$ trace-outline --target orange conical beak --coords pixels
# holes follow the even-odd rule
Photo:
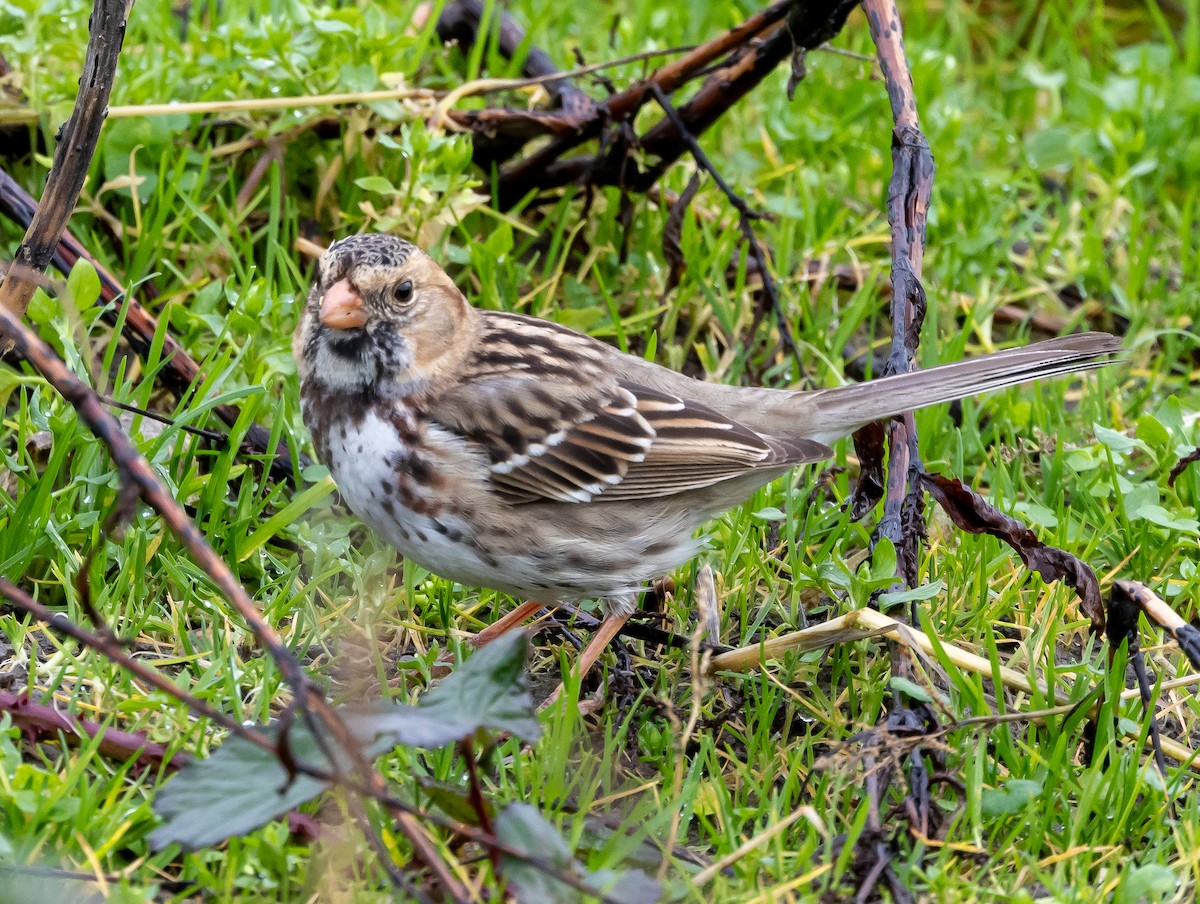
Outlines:
[[[326,292],[322,298],[319,315],[319,319],[322,324],[333,329],[343,330],[361,328],[366,324],[368,318],[362,307],[362,300],[358,293],[352,288],[345,278],[334,283]]]

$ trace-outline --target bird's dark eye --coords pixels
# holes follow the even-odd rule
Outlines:
[[[413,285],[411,281],[405,280],[397,285],[393,291],[394,296],[397,301],[401,303],[407,303],[411,301],[413,296]]]

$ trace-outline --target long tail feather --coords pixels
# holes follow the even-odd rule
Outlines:
[[[824,443],[829,443],[869,423],[928,406],[960,399],[1031,381],[1099,368],[1116,361],[1121,351],[1120,339],[1105,333],[1085,333],[1041,342],[1027,346],[919,371],[797,396],[799,426],[806,437]]]

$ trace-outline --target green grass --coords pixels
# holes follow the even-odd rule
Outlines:
[[[153,381],[161,362],[116,354],[82,274],[61,303],[39,300],[30,313],[42,335],[111,395],[216,430],[211,405],[229,401],[243,410],[230,450],[252,421],[269,425],[294,452],[307,451],[289,343],[311,268],[293,242],[385,227],[427,242],[477,304],[551,317],[667,363],[728,382],[835,384],[848,355],[885,336],[890,115],[883,86],[864,61],[817,52],[792,104],[777,72],[702,140],[728,181],[777,219],[763,225],[804,364],[777,359],[770,318],[755,331],[753,294],[724,275],[739,246],[735,214],[707,180],[682,231],[688,272],[665,300],[664,206],[640,197],[626,237],[615,191],[602,191],[585,223],[577,196],[528,215],[498,216],[486,208],[489,176],[470,167],[467,137],[430,133],[398,102],[345,110],[339,138],[302,128],[316,113],[111,119],[72,229],[126,286],[154,285],[153,307],[208,375],[179,409]],[[1169,20],[1154,4],[1042,2],[904,5],[905,28],[923,127],[937,160],[924,280],[931,301],[920,353],[925,365],[1032,338],[1030,326],[997,315],[1003,307],[1123,334],[1130,360],[1083,382],[1023,388],[965,404],[960,430],[942,408],[917,415],[926,467],[963,478],[1102,576],[1145,581],[1189,619],[1197,617],[1200,466],[1167,485],[1169,467],[1199,441],[1196,333],[1200,281],[1200,3],[1186,0]],[[851,853],[868,819],[862,752],[850,740],[888,712],[889,647],[877,640],[845,644],[697,686],[687,654],[630,646],[638,681],[591,720],[555,712],[533,751],[506,741],[483,770],[487,793],[498,802],[529,801],[554,819],[591,869],[641,863],[679,820],[677,843],[714,862],[805,806],[811,810],[696,889],[682,861],[664,867],[669,894],[681,901],[800,901],[852,893]],[[1175,766],[1163,787],[1137,743],[1114,742],[1110,726],[1145,727],[1141,705],[1107,703],[1100,720],[1102,757],[1083,762],[1081,715],[954,729],[941,738],[944,767],[964,787],[935,786],[936,837],[915,839],[884,797],[884,830],[899,834],[896,870],[905,886],[932,900],[1193,900],[1200,871],[1200,811],[1188,771]],[[266,478],[257,462],[134,418],[141,448],[290,645],[341,700],[392,692],[411,699],[436,654],[513,605],[496,592],[452,585],[397,562],[393,552],[332,504],[322,468],[304,472],[305,499]],[[117,482],[106,454],[65,403],[29,370],[2,370],[0,571],[76,621],[85,619],[72,583],[86,550],[100,546],[92,582],[97,606],[146,661],[238,719],[265,721],[288,696],[279,672],[158,520],[142,512],[119,539],[101,533]],[[218,901],[379,900],[381,876],[346,840],[299,846],[278,823],[212,852],[148,851],[156,775],[140,775],[85,748],[33,747],[0,730],[0,859],[123,877],[105,888],[112,901],[183,900],[200,887]],[[166,0],[139,0],[132,13],[113,104],[205,100],[371,89],[395,82],[447,88],[467,77],[516,73],[487,46],[462,56],[405,27],[415,3],[194,2],[181,20]],[[745,644],[864,605],[879,576],[857,561],[871,530],[844,513],[853,471],[839,472],[811,504],[818,468],[778,481],[711,526],[725,644]],[[963,535],[934,512],[920,576],[944,589],[922,605],[929,633],[1046,680],[1076,701],[1109,677],[1106,646],[1091,641],[1070,590],[1040,582],[997,540]],[[186,751],[205,753],[221,735],[98,657],[3,609],[0,632],[15,650],[0,669],[9,685]],[[610,3],[542,4],[518,0],[511,11],[563,66],[578,46],[587,62],[703,40],[745,17],[754,4],[648,2],[615,16]],[[50,137],[70,110],[86,38],[86,3],[76,0],[0,2],[0,46]],[[945,721],[1046,706],[935,659],[920,667]],[[409,795],[425,778],[462,785],[462,762],[451,752],[396,751],[380,766]],[[1186,744],[1200,734],[1200,707],[1186,688],[1166,692],[1163,732]],[[864,284],[852,293],[801,279],[809,259],[861,266]],[[235,200],[266,139],[283,135],[286,152],[240,213]],[[1190,671],[1180,654],[1143,628],[1153,673],[1169,679]],[[689,565],[667,610],[676,631],[692,631]],[[546,637],[532,663],[538,681],[556,675],[566,642]],[[836,47],[871,54],[864,18],[856,13]],[[37,196],[49,161],[37,157],[11,170]],[[698,692],[701,718],[684,747],[680,736]],[[673,168],[665,187],[681,191],[694,166]],[[13,224],[0,223],[6,255],[21,238]],[[335,799],[319,812],[333,826],[346,818]],[[643,72],[639,63],[610,74],[621,85]]]

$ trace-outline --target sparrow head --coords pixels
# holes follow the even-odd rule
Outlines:
[[[446,372],[469,339],[473,310],[443,269],[417,246],[387,234],[364,234],[343,239],[331,245],[321,258],[294,341],[294,351],[302,381],[315,380],[329,389],[351,392],[405,393],[415,391]]]

